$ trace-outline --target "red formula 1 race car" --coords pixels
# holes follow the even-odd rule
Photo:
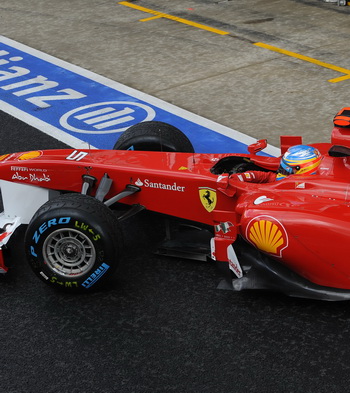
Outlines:
[[[314,144],[323,157],[314,175],[290,175],[279,181],[261,184],[237,181],[235,173],[254,170],[276,172],[280,165],[280,158],[257,154],[267,145],[264,139],[248,147],[248,154],[196,154],[186,136],[175,127],[159,122],[145,122],[131,127],[118,140],[114,150],[60,150],[34,151],[2,155],[0,159],[0,184],[4,210],[0,217],[0,245],[3,253],[11,236],[20,225],[27,225],[25,237],[25,249],[30,266],[39,278],[51,286],[72,291],[93,289],[110,277],[119,265],[122,237],[120,223],[141,211],[146,210],[193,224],[210,234],[209,259],[215,260],[225,275],[226,281],[233,290],[254,289],[267,289],[280,291],[292,296],[331,300],[350,300],[350,265],[348,260],[350,252],[350,108],[345,108],[335,116],[331,143]],[[301,144],[301,137],[281,137],[281,154],[292,145]],[[7,272],[6,258],[1,257],[1,271]],[[122,205],[124,214],[116,215]]]

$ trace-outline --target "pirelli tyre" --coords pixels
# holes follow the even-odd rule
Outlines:
[[[100,286],[110,278],[118,267],[120,259],[121,243],[121,233],[118,220],[109,209],[101,202],[89,196],[78,194],[65,194],[44,204],[36,213],[29,224],[25,236],[25,245],[27,257],[30,265],[35,274],[43,281],[50,286],[67,291],[74,292],[88,291]]]
[[[127,150],[150,151],[181,152],[193,153],[194,149],[192,144],[185,134],[177,128],[169,124],[158,121],[146,121],[134,125],[127,129],[119,138],[114,146],[114,150]]]

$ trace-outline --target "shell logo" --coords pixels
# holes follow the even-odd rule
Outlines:
[[[43,153],[40,151],[32,151],[21,154],[18,158],[18,160],[26,160],[35,158],[40,157]]]
[[[248,223],[246,231],[246,238],[255,246],[262,251],[280,257],[282,256],[282,252],[288,245],[288,239],[286,231],[283,225],[276,219],[272,217],[268,216],[258,216],[253,219]]]
[[[3,161],[11,155],[9,154],[5,154],[0,156],[0,161]]]

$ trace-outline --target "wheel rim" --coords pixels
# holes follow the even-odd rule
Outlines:
[[[55,272],[65,277],[78,277],[84,275],[91,269],[94,264],[96,257],[95,249],[91,240],[84,234],[74,229],[64,228],[52,232],[46,239],[43,246],[43,251],[44,259],[48,266]]]

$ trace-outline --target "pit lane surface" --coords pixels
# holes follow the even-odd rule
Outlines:
[[[349,302],[332,303],[295,299],[272,293],[236,293],[215,289],[220,278],[213,265],[208,263],[156,257],[141,235],[147,228],[130,223],[129,236],[138,229],[137,240],[129,242],[127,255],[120,273],[106,289],[87,295],[68,295],[54,291],[35,278],[25,261],[20,234],[16,238],[17,247],[13,250],[13,264],[9,275],[0,279],[1,352],[0,357],[1,392],[23,393],[40,391],[50,393],[73,392],[77,393],[94,392],[108,393],[201,392],[255,392],[260,393],[283,392],[348,392],[350,313]],[[0,111],[0,154],[18,149],[59,148],[65,146]]]
[[[253,0],[249,1],[215,0],[147,0],[126,1],[90,0],[88,6],[84,0],[27,0],[20,1],[2,0],[0,7],[1,17],[0,35],[130,87],[255,138],[267,138],[270,144],[278,147],[280,134],[303,135],[305,143],[328,142],[334,114],[348,104],[348,91],[350,67],[346,44],[350,37],[349,6],[340,7],[320,0]],[[2,66],[6,69],[17,64],[12,62]],[[0,84],[2,88],[12,81],[7,79]],[[213,28],[229,34],[218,35]],[[29,97],[25,94],[18,97],[24,99]],[[210,30],[204,30],[199,26],[206,26]],[[60,101],[48,101],[54,105]],[[11,94],[12,88],[6,93]]]

